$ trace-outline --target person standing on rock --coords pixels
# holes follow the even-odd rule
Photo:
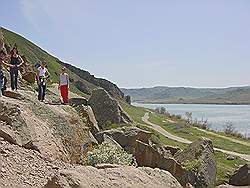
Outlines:
[[[6,91],[6,84],[7,80],[5,75],[4,74],[3,70],[1,69],[3,69],[3,65],[8,66],[6,67],[11,67],[11,65],[4,62],[4,58],[6,55],[6,54],[3,50],[1,51],[0,52],[0,96],[1,98],[4,91],[5,89]]]
[[[15,47],[11,50],[10,55],[11,55],[10,62],[11,67],[10,68],[11,85],[11,88],[14,92],[14,90],[17,91],[18,87],[17,89],[18,83],[18,74],[19,68],[24,62],[20,55],[19,54],[18,49],[17,51],[17,47]]]
[[[60,77],[58,89],[60,89],[61,96],[63,100],[62,103],[65,104],[69,103],[69,99],[68,94],[69,96],[68,92],[69,94],[69,76],[66,72],[66,68],[64,67],[62,67]]]
[[[50,74],[47,69],[46,66],[46,62],[43,62],[39,68],[38,67],[37,76],[38,90],[39,88],[38,95],[38,100],[40,101],[44,101],[46,92],[46,85],[47,81],[50,76]]]

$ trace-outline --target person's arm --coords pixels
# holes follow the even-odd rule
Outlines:
[[[13,65],[9,64],[2,60],[2,64],[8,67],[13,67]]]
[[[39,73],[39,68],[36,72],[36,79],[38,84],[40,84]]]
[[[66,75],[68,88],[69,88],[69,75],[68,74]]]
[[[19,55],[18,57],[21,63],[17,66],[20,67],[24,62],[21,56]]]
[[[45,78],[48,79],[50,76],[50,74],[47,68],[46,70],[46,74],[45,72],[46,76]]]
[[[59,76],[58,85],[58,89],[60,89],[61,77],[61,73]]]

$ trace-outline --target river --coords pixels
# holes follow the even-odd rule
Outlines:
[[[138,106],[146,107],[147,108],[154,109],[157,107],[164,107],[172,114],[178,114],[185,118],[185,113],[188,112],[192,112],[192,115],[193,119],[197,118],[197,120],[206,119],[207,119],[210,125],[210,128],[217,131],[223,131],[225,127],[226,122],[232,122],[234,128],[245,136],[250,137],[250,105],[220,105],[198,104],[151,104],[133,103],[133,105]]]

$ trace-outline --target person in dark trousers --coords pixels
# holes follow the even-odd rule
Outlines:
[[[39,68],[38,67],[37,76],[38,90],[39,88],[38,95],[38,100],[40,101],[44,101],[45,99],[46,89],[46,85],[47,81],[50,76],[50,75],[46,67],[46,62],[43,62]]]
[[[11,50],[10,55],[11,55],[10,64],[11,65],[10,70],[11,84],[11,88],[13,91],[17,91],[18,87],[17,88],[18,84],[18,74],[19,68],[24,62],[20,55],[19,54],[18,49],[17,51],[17,47],[15,47]]]
[[[3,70],[1,69],[3,69],[3,65],[8,66],[6,67],[11,67],[11,65],[4,62],[4,59],[6,55],[6,54],[3,50],[1,51],[0,52],[0,97],[1,97],[3,93],[6,89],[7,80],[5,75],[4,74]]]

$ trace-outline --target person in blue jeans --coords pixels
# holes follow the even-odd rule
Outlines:
[[[46,89],[46,85],[47,81],[50,76],[50,74],[47,69],[46,66],[46,62],[43,62],[39,68],[38,67],[37,76],[38,90],[39,88],[38,95],[38,100],[40,101],[44,101],[45,99]]]
[[[13,91],[17,91],[18,87],[17,88],[18,84],[18,74],[19,68],[24,62],[20,55],[19,54],[18,49],[17,51],[17,47],[13,47],[13,48],[10,53],[11,57],[10,62],[10,70],[11,84],[11,88]]]
[[[8,66],[6,67],[11,67],[11,65],[4,62],[4,57],[5,59],[6,54],[2,49],[0,52],[0,96],[1,98],[4,91],[5,89],[6,91],[6,84],[7,80],[5,75],[4,74],[3,70],[1,69],[3,69],[3,65]]]

